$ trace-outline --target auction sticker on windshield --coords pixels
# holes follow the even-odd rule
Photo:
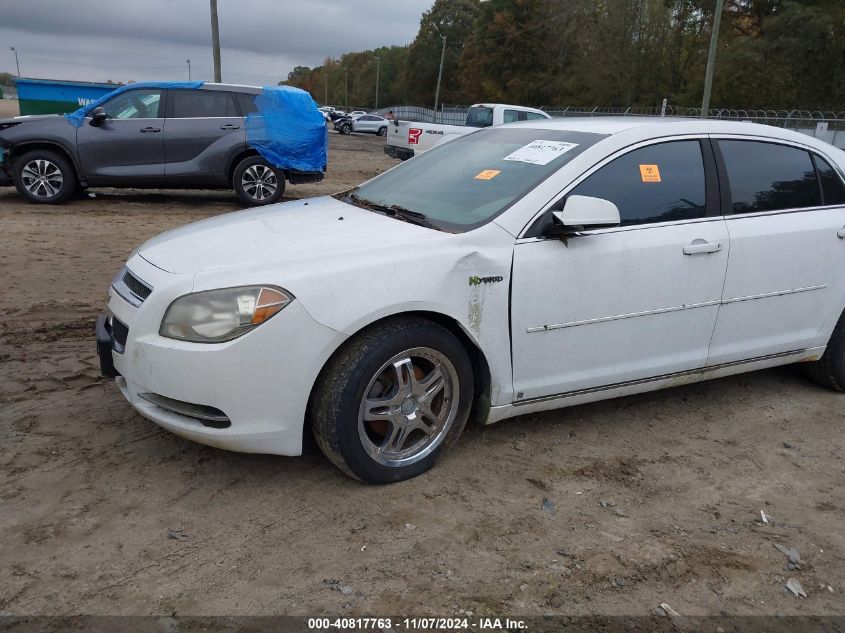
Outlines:
[[[503,160],[523,162],[532,164],[545,165],[574,148],[579,144],[560,141],[554,141],[538,139],[518,149],[507,156]]]

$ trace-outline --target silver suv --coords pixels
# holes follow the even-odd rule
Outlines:
[[[255,110],[255,97],[262,92],[259,87],[207,83],[196,89],[138,87],[122,92],[91,112],[78,128],[59,115],[49,115],[0,119],[0,185],[14,184],[21,195],[36,203],[59,203],[68,199],[79,187],[232,188],[249,206],[277,202],[283,194],[286,180],[292,184],[322,180],[323,172],[303,172],[278,169],[247,144],[244,117]]]

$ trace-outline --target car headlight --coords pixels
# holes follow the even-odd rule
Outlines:
[[[293,296],[279,288],[268,286],[247,286],[194,293],[177,298],[169,305],[161,324],[159,335],[170,338],[202,343],[215,343],[229,341],[243,335],[266,321],[279,312],[293,300]]]

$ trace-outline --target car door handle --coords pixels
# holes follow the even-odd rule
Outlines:
[[[722,243],[711,243],[698,239],[683,248],[683,252],[685,255],[710,254],[721,251],[722,247]]]
[[[141,133],[156,133],[162,131],[160,130],[162,129],[149,126],[141,129],[140,130]]]
[[[841,239],[845,239],[845,227],[844,227],[837,231],[837,237]]]
[[[222,130],[234,130],[239,129],[240,126],[232,124],[227,124],[219,127]]]

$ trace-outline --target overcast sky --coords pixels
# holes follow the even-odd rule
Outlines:
[[[0,71],[16,72],[14,54],[8,48],[14,46],[18,51],[21,75],[27,77],[96,81],[187,80],[186,58],[191,60],[192,79],[213,79],[208,0],[0,0]],[[417,32],[422,11],[429,9],[434,0],[218,0],[223,82],[261,85],[278,82],[296,65],[317,66],[326,57],[386,45],[411,43]]]

